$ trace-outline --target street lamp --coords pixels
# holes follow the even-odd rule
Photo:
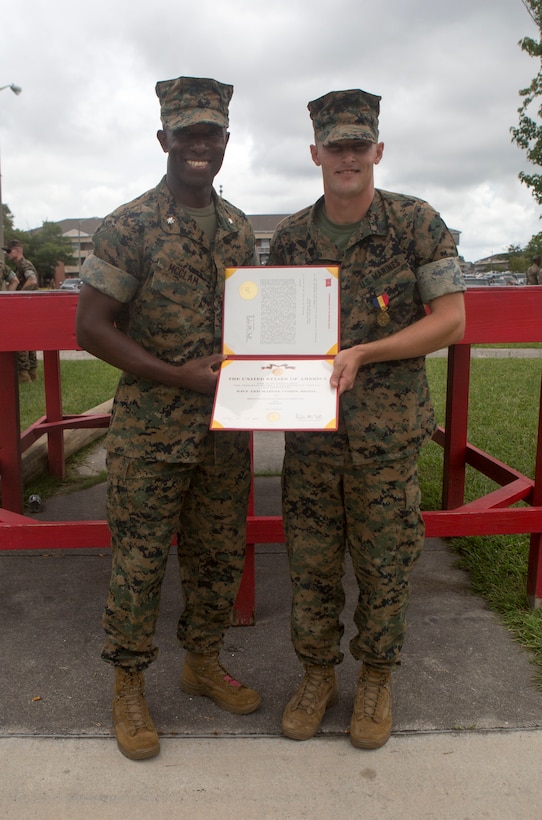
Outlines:
[[[3,89],[9,88],[13,91],[12,92],[18,95],[22,92],[22,88],[12,83],[12,84],[5,85],[1,87],[0,86],[0,91],[5,90]]]
[[[1,169],[0,172],[0,249],[4,246],[4,219],[2,199],[1,186]],[[15,95],[19,95],[22,91],[22,88],[12,83],[0,87],[0,91],[10,88]],[[4,259],[4,254],[3,250],[0,250],[0,262]]]

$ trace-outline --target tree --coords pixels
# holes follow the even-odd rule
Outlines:
[[[54,276],[55,269],[60,262],[67,264],[74,264],[73,247],[69,238],[63,236],[61,228],[57,223],[45,221],[39,229],[23,233],[21,240],[24,246],[24,254],[35,266],[40,278],[40,284],[47,284]]]
[[[523,4],[537,27],[541,35],[539,42],[528,36],[519,41],[520,48],[533,57],[537,59],[539,68],[537,75],[532,81],[528,88],[522,89],[519,93],[524,100],[518,109],[519,119],[518,127],[510,129],[512,134],[512,141],[525,151],[528,160],[536,167],[542,167],[542,105],[538,106],[537,112],[538,121],[533,118],[532,106],[542,95],[542,0],[522,0]],[[542,174],[519,172],[519,179],[530,188],[533,195],[538,203],[542,205]]]
[[[528,261],[528,265],[530,265],[533,257],[538,256],[542,257],[542,233],[533,236],[527,245],[524,252],[525,256]]]
[[[518,245],[512,245],[508,247],[508,269],[513,272],[520,273],[524,273],[532,263],[533,258],[536,256],[542,257],[542,232],[532,236],[528,244],[523,248]]]
[[[14,217],[9,208],[5,203],[2,203],[2,215],[3,233],[4,243],[13,238],[14,230],[13,224],[14,220]]]
[[[60,262],[70,265],[74,264],[73,247],[69,238],[62,235],[62,230],[57,223],[44,221],[41,228],[28,231],[21,231],[13,227],[14,218],[8,206],[3,204],[4,243],[13,240],[18,240],[22,243],[24,255],[32,262],[38,272],[40,287],[48,284],[54,276],[55,269]],[[6,264],[10,265],[9,259]]]
[[[527,259],[524,249],[517,245],[510,245],[507,250],[508,256],[508,260],[507,267],[509,271],[516,273],[525,272],[530,263]]]

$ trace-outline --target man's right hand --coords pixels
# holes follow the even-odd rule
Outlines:
[[[79,345],[94,355],[119,369],[136,376],[170,386],[180,387],[204,394],[212,394],[216,387],[220,363],[225,357],[218,353],[204,357],[190,360],[181,365],[170,364],[154,355],[117,328],[116,321],[124,305],[87,284],[83,284],[78,299],[76,328]]]
[[[206,357],[190,360],[178,368],[181,378],[178,385],[202,394],[211,394],[215,391],[219,370],[219,365],[226,357],[220,354],[213,354]]]

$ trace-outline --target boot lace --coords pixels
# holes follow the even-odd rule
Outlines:
[[[124,688],[121,696],[127,717],[135,730],[150,728],[143,698],[144,696],[137,678],[131,680]]]
[[[211,656],[205,660],[204,668],[206,672],[219,681],[237,689],[241,688],[242,684],[229,674],[225,668],[221,664],[216,656]]]
[[[378,710],[380,702],[384,695],[386,689],[387,677],[385,673],[375,673],[369,674],[365,669],[360,678],[360,686],[356,702],[356,714],[357,718],[365,716],[370,718],[374,718]]]
[[[313,670],[306,674],[301,685],[300,696],[295,708],[302,710],[310,714],[314,711],[318,700],[320,700],[322,694],[321,690],[329,681],[324,669],[315,671]]]

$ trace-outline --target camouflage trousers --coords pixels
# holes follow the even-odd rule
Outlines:
[[[350,552],[359,592],[353,619],[358,632],[350,643],[351,655],[374,665],[391,668],[398,664],[405,633],[405,618],[409,596],[409,577],[423,547],[425,530],[419,507],[420,499],[416,459],[401,459],[392,463],[341,467],[334,464],[289,453],[286,447],[282,481],[284,524],[293,592],[291,618],[291,634],[295,651],[302,662],[321,664],[338,664],[344,659],[339,645],[345,629],[340,619],[346,601],[342,581],[345,570],[346,548]]]
[[[249,450],[237,454],[236,460],[216,465],[211,453],[199,464],[181,464],[143,461],[110,454],[108,458],[109,483],[107,503],[108,523],[111,531],[112,565],[108,598],[102,621],[106,634],[101,658],[116,665],[145,669],[155,658],[159,649],[153,643],[159,608],[161,588],[171,543],[175,534],[179,535],[177,551],[184,605],[178,624],[177,634],[180,642],[187,650],[202,654],[212,654],[220,649],[224,634],[231,621],[231,613],[242,575],[246,546],[246,520],[250,478]]]
[[[37,368],[37,357],[35,351],[22,351],[17,353],[18,359],[18,370],[19,372],[32,370]]]

